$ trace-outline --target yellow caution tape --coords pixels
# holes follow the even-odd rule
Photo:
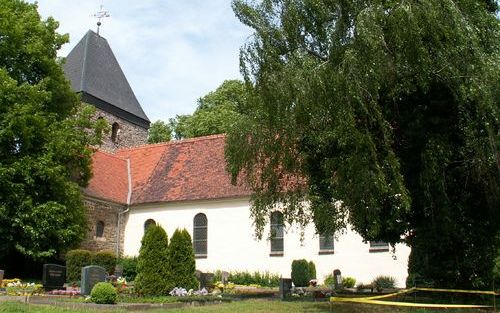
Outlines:
[[[476,305],[442,304],[436,304],[418,303],[402,302],[386,301],[374,300],[363,298],[345,298],[331,297],[330,300],[332,302],[350,302],[357,303],[372,304],[392,306],[418,307],[427,308],[487,308],[492,306],[480,305]]]
[[[500,294],[493,291],[464,290],[448,289],[422,288],[409,288],[398,292],[382,295],[373,296],[369,297],[347,298],[341,297],[331,297],[329,302],[347,302],[371,304],[394,306],[416,307],[429,308],[487,308],[492,306],[482,305],[449,304],[440,304],[418,303],[405,302],[385,301],[381,301],[378,299],[388,298],[411,292],[418,291],[429,291],[442,292],[461,293],[482,294],[493,295],[495,296]]]
[[[496,295],[500,295],[500,293],[497,293],[493,291],[488,291],[470,290],[466,290],[446,289],[426,288],[413,288],[414,290],[423,291],[430,291],[441,292],[460,293],[480,294]]]

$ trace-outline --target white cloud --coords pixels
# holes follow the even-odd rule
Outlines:
[[[188,114],[194,111],[197,99],[215,88],[226,79],[239,78],[239,48],[250,34],[250,30],[240,23],[231,10],[230,0],[207,0],[172,1],[174,0],[130,1],[108,0],[103,3],[106,10],[110,11],[111,17],[103,19],[100,34],[107,39],[145,112],[152,121],[159,119],[165,120],[178,114]],[[52,16],[60,22],[60,33],[69,33],[71,42],[60,50],[60,55],[64,57],[89,29],[96,29],[96,19],[91,16],[99,9],[100,1],[38,0],[39,10],[44,18]]]

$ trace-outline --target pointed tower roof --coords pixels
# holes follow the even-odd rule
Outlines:
[[[93,105],[102,110],[115,115],[135,124],[145,128],[149,128],[150,121],[144,112],[126,78],[107,41],[107,40],[94,32],[89,30],[86,34],[67,56],[64,66],[66,77],[70,80],[72,88],[74,91],[82,94],[82,100]]]

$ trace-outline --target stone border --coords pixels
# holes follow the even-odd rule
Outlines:
[[[56,300],[62,297],[42,296],[33,296],[29,297],[19,296],[0,296],[0,302],[19,302],[37,305],[48,305],[66,308],[69,309],[83,309],[87,308],[91,309],[108,310],[117,310],[140,311],[165,308],[163,309],[169,309],[199,306],[223,304],[223,301],[217,301],[205,302],[193,301],[189,303],[180,302],[164,303],[129,303],[107,304],[99,304],[83,302],[62,301]]]

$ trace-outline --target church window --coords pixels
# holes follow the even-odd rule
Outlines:
[[[333,254],[334,252],[334,238],[333,234],[320,234],[319,239],[319,254]]]
[[[151,219],[148,219],[144,224],[144,231],[145,231],[151,226],[157,225],[156,224],[155,220]]]
[[[120,128],[119,124],[116,122],[115,121],[112,125],[112,131],[111,138],[112,142],[116,143],[117,142],[119,138]]]
[[[387,242],[383,241],[370,241],[370,252],[385,252],[389,251],[389,246]]]
[[[96,224],[96,235],[95,233],[96,238],[102,238],[104,233],[104,222],[102,221],[98,221]]]
[[[273,212],[271,215],[271,229],[270,227],[271,233],[271,256],[283,256],[284,246],[284,231],[283,214],[280,212]]]
[[[207,258],[207,232],[208,228],[207,223],[207,218],[205,214],[199,213],[194,217],[193,226],[193,244],[195,256],[197,258]]]

